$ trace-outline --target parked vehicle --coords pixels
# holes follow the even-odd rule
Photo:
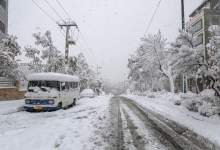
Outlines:
[[[95,92],[91,89],[85,89],[81,92],[80,97],[83,98],[94,98],[96,96]]]
[[[56,73],[36,73],[28,76],[28,87],[27,92],[25,95],[25,102],[24,109],[28,111],[48,111],[57,110],[63,108],[67,108],[67,107],[75,105],[77,100],[79,99],[80,93],[79,83],[79,79],[77,76],[73,76],[64,74]]]

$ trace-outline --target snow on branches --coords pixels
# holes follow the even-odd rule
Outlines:
[[[142,80],[148,81],[148,84],[154,78],[158,79],[157,82],[161,81],[161,78],[165,77],[169,80],[170,86],[170,90],[174,93],[174,82],[177,76],[181,74],[186,74],[190,77],[195,79],[196,83],[198,82],[198,78],[205,83],[204,88],[211,88],[215,90],[217,95],[220,96],[220,32],[220,26],[214,25],[216,26],[210,26],[209,31],[209,43],[206,45],[201,44],[195,47],[196,40],[190,32],[180,31],[178,36],[175,41],[170,45],[168,49],[166,47],[166,40],[162,36],[160,32],[154,35],[149,35],[146,37],[142,38],[142,43],[140,47],[136,50],[135,54],[130,57],[128,61],[128,67],[130,71],[129,77],[131,81],[135,81],[136,82]],[[151,78],[148,77],[151,75]]]
[[[74,57],[70,57],[69,66],[69,68],[68,73],[70,74],[79,76],[80,80],[81,80],[81,84],[82,88],[88,88],[96,78],[95,73],[90,69],[89,65],[86,60],[85,55],[84,57],[83,53],[79,53],[78,56]]]
[[[174,81],[175,75],[173,71],[172,70],[170,63],[170,57],[169,53],[166,48],[166,39],[163,38],[160,31],[157,34],[153,35],[149,35],[146,37],[142,38],[142,44],[138,50],[137,48],[136,55],[129,59],[129,63],[128,66],[130,70],[130,77],[132,77],[136,80],[142,78],[144,78],[145,81],[150,79],[151,84],[151,88],[152,90],[154,84],[164,77],[168,79],[170,84],[170,89],[173,93],[174,91]],[[156,81],[154,80],[157,79]]]
[[[18,78],[19,72],[17,68],[17,63],[15,59],[15,57],[21,54],[20,47],[18,43],[17,42],[17,37],[9,35],[8,34],[5,38],[0,41],[0,65],[1,63],[0,70],[0,76],[3,76],[13,78],[15,79]]]
[[[43,34],[39,32],[37,33],[32,34],[35,40],[35,47],[31,46],[29,46],[25,47],[25,56],[29,58],[30,60],[29,64],[29,69],[33,71],[34,72],[55,72],[64,73],[65,71],[65,61],[64,57],[61,53],[61,51],[57,49],[53,42],[52,36],[50,31],[47,31]],[[68,74],[74,75],[78,75],[80,77],[81,81],[84,81],[86,89],[89,83],[90,82],[95,79],[95,73],[90,69],[86,59],[82,53],[81,52],[78,56],[74,57],[69,57],[68,66],[69,64],[68,70]]]
[[[40,46],[42,49],[41,58],[46,61],[46,64],[44,70],[46,72],[62,72],[64,68],[64,60],[63,56],[62,56],[60,51],[57,49],[53,43],[52,36],[50,31],[46,31],[43,35],[39,32],[40,33],[34,33],[33,36],[35,38],[35,42],[36,46]]]

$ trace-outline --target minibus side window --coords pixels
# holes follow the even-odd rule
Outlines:
[[[69,82],[65,82],[65,90],[69,90],[70,86],[69,87]]]
[[[70,82],[70,88],[73,89],[74,89],[74,87],[73,82]]]
[[[64,91],[65,89],[65,82],[61,82],[61,90]]]

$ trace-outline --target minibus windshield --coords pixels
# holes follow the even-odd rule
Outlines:
[[[58,81],[29,81],[28,87],[28,91],[30,92],[34,92],[33,88],[36,87],[38,87],[41,91],[45,91],[45,92],[50,90],[51,89],[55,89],[59,91],[60,89],[60,82]]]

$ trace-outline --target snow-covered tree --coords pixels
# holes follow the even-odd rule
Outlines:
[[[19,75],[19,71],[17,65],[18,65],[15,59],[20,53],[21,55],[20,47],[17,41],[17,37],[9,35],[8,34],[5,38],[0,41],[0,65],[1,63],[0,70],[0,76],[2,76],[14,78],[18,78]]]
[[[51,33],[50,31],[46,31],[45,34],[42,35],[42,33],[34,33],[33,35],[35,39],[35,43],[36,45],[41,47],[42,49],[42,53],[41,57],[45,62],[46,60],[45,70],[43,71],[50,72],[62,72],[64,69],[64,58],[61,54],[61,53],[55,46],[53,42]]]
[[[220,26],[216,25],[214,25],[209,27],[210,39],[209,43],[206,45],[207,51],[207,53],[202,66],[199,68],[198,73],[201,76],[205,78],[207,82],[206,83],[208,87],[214,89],[217,95],[220,96]]]
[[[81,54],[77,54],[79,55],[75,57],[70,57],[68,72],[69,74],[76,75],[80,77],[81,83],[82,88],[88,88],[89,86],[93,84],[96,79],[95,74],[90,68],[88,63],[87,62],[85,56],[84,57],[83,53],[79,53]]]
[[[220,67],[219,69],[220,65],[220,54],[220,27],[218,26],[210,26],[209,30],[211,37],[210,36],[210,41],[206,46],[204,45],[195,46],[193,45],[193,41],[192,34],[190,33],[185,31],[181,31],[175,42],[175,43],[172,44],[172,48],[170,49],[171,53],[171,64],[174,70],[179,73],[184,73],[195,77],[197,82],[197,78],[199,78],[203,79],[206,83],[206,88],[213,88],[219,96],[218,88],[219,87]]]
[[[192,78],[193,79],[195,79],[195,83],[197,83],[199,78],[197,72],[204,60],[205,45],[194,46],[195,38],[193,38],[193,35],[189,32],[184,31],[180,30],[178,35],[174,43],[171,44],[171,48],[169,49],[170,53],[170,64],[172,67],[173,72],[174,72],[179,75],[184,74]],[[198,85],[197,87],[197,91],[199,91],[198,89]]]
[[[142,50],[144,53],[142,58],[146,59],[145,63],[144,61],[144,65],[145,69],[146,67],[150,69],[153,68],[157,71],[159,72],[169,80],[170,87],[170,91],[173,92],[174,92],[174,82],[176,74],[173,72],[172,67],[170,64],[170,62],[169,51],[167,51],[166,46],[166,39],[163,38],[161,33],[160,30],[157,34],[153,35],[149,35],[146,37],[142,39],[143,43],[143,50]]]
[[[136,81],[145,81],[143,82],[149,81],[146,83],[150,84],[151,89],[155,88],[156,87],[156,83],[158,84],[163,77],[166,77],[169,81],[170,85],[170,89],[173,93],[174,91],[174,82],[176,75],[174,71],[173,73],[172,67],[170,64],[170,55],[169,51],[166,50],[166,39],[163,38],[160,31],[157,34],[153,35],[149,35],[146,37],[142,38],[142,45],[137,49],[136,54],[132,56],[129,60],[128,67],[130,71],[129,76],[130,79]]]
[[[42,61],[40,57],[40,50],[39,50],[36,48],[34,48],[30,46],[26,47],[25,46],[24,52],[25,50],[25,56],[31,59],[31,62],[27,65],[29,65],[29,69],[33,70],[35,72],[42,72],[43,70],[43,66]]]

